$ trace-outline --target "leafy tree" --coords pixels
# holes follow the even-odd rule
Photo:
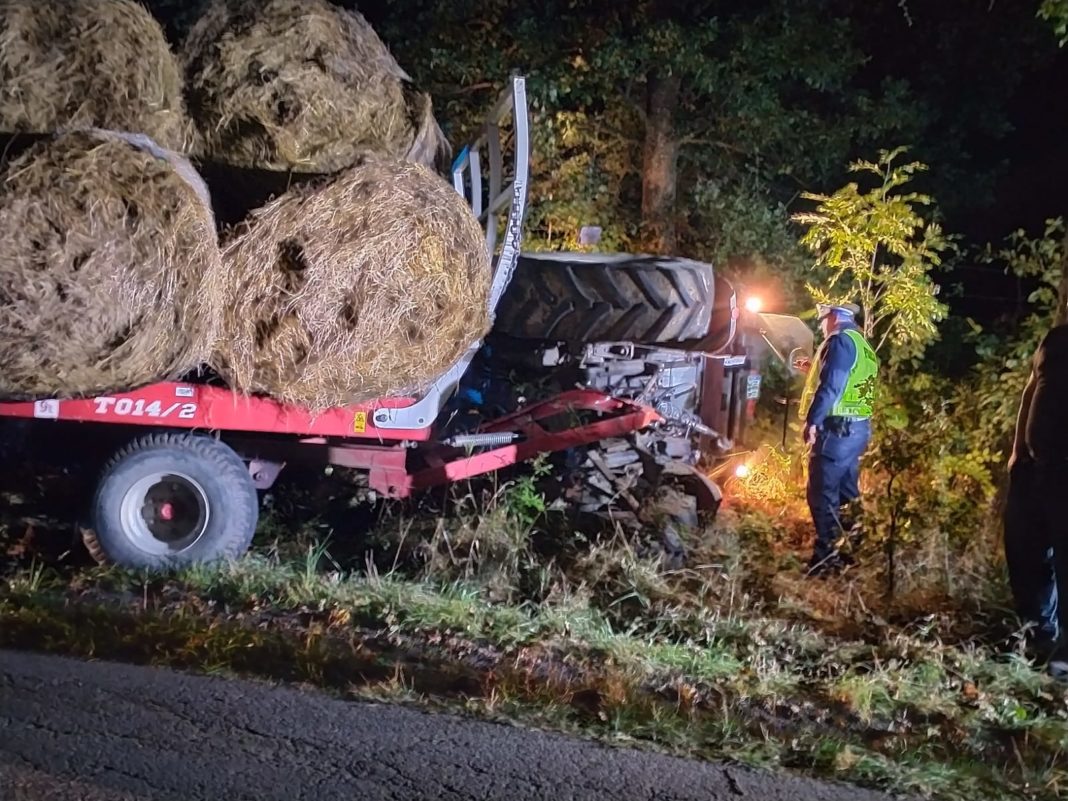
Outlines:
[[[941,254],[951,245],[938,223],[925,220],[919,208],[933,203],[929,195],[901,191],[917,173],[928,169],[921,163],[894,164],[905,148],[879,152],[878,162],[860,161],[850,164],[850,171],[877,178],[875,186],[863,191],[857,182],[849,183],[831,195],[806,193],[802,196],[818,204],[815,211],[795,214],[793,219],[808,228],[801,241],[816,257],[817,280],[807,285],[812,296],[820,303],[859,302],[863,310],[863,332],[879,352],[889,344],[893,346],[891,356],[897,360],[918,357],[937,334],[936,323],[945,317],[948,308],[937,299],[939,288],[931,279],[930,271],[942,264]]]
[[[920,371],[900,374],[894,384],[881,387],[881,411],[876,419],[873,446],[867,458],[874,479],[864,504],[871,530],[869,545],[880,548],[885,554],[886,593],[893,595],[902,572],[898,564],[904,551],[938,551],[945,557],[924,565],[913,562],[911,570],[926,569],[942,573],[948,595],[954,592],[948,558],[950,554],[962,555],[990,525],[990,508],[996,492],[993,469],[1001,460],[1001,454],[975,437],[970,418],[974,396],[969,392],[955,391],[952,381]]]
[[[623,4],[598,0],[491,2],[460,1],[449,5],[413,0],[393,15],[388,7],[382,10],[378,27],[418,82],[432,91],[454,140],[461,138],[511,67],[525,72],[534,119],[534,156],[528,243],[535,247],[573,247],[579,226],[598,223],[604,230],[603,247],[678,251],[718,261],[734,256],[796,262],[798,253],[785,208],[801,189],[835,181],[855,146],[870,147],[887,136],[911,140],[920,128],[905,86],[893,81],[865,88],[858,83],[866,57],[853,43],[851,21],[837,12],[833,1],[771,0],[737,9],[724,2],[639,2]]]
[[[634,4],[630,12],[613,3],[611,13],[600,15],[600,39],[588,48],[591,78],[598,83],[598,95],[635,111],[620,132],[632,145],[630,164],[641,168],[631,179],[640,187],[639,244],[649,251],[685,251],[719,257],[759,254],[769,241],[783,248],[773,255],[791,254],[782,234],[786,229],[785,205],[800,189],[835,177],[854,146],[871,144],[872,132],[903,134],[915,121],[902,100],[907,93],[894,82],[867,91],[856,82],[865,59],[853,41],[850,20],[837,14],[834,3],[774,0],[726,13],[724,2],[689,3],[650,2]]]

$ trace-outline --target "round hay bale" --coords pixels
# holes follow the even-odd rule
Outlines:
[[[73,397],[128,390],[159,380],[178,378],[204,363],[215,343],[223,298],[221,262],[212,215],[198,193],[198,187],[181,176],[193,168],[178,155],[128,141],[126,135],[88,131],[68,133],[37,144],[0,170],[0,344],[0,393],[8,398]]]
[[[58,130],[93,127],[144,133],[171,150],[187,151],[193,144],[194,128],[185,111],[182,73],[159,24],[144,7],[132,0],[0,0],[0,131],[46,133]]]
[[[410,91],[409,78],[361,14],[336,7],[325,0],[215,0],[189,33],[182,52],[191,112],[203,140],[206,157],[237,166],[331,174],[355,164],[362,152],[370,151],[389,156],[419,161],[430,166],[448,148],[430,109],[428,96]]]
[[[391,395],[406,395],[423,390],[488,329],[489,260],[482,229],[465,202],[445,181],[420,164],[391,162],[368,156],[360,164],[328,181],[298,186],[255,213],[222,252],[231,293],[224,312],[224,325],[213,367],[237,389],[268,395],[319,410]]]

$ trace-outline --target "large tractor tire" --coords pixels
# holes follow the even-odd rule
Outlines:
[[[717,277],[709,264],[683,259],[617,254],[542,253],[521,255],[513,278],[499,306],[493,332],[517,338],[574,342],[620,341],[714,352],[729,344],[734,330],[734,293],[728,282]]]
[[[140,438],[118,452],[104,469],[93,503],[91,517],[92,529],[83,536],[93,558],[131,568],[168,569],[242,557],[251,543],[258,521],[258,497],[249,471],[242,459],[228,446],[210,437],[187,434],[154,434]]]

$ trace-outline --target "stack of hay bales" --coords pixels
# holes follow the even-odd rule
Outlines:
[[[0,0],[0,131],[42,133],[65,129],[91,127],[145,133],[167,148],[183,152],[193,144],[193,127],[184,109],[182,73],[158,22],[140,5],[132,0]]]
[[[317,409],[421,390],[454,362],[487,329],[490,271],[482,231],[463,198],[423,164],[432,164],[447,150],[427,96],[412,91],[407,76],[363,18],[321,0],[215,0],[189,35],[182,58],[187,96],[198,134],[183,105],[183,77],[157,23],[134,0],[0,0],[0,131],[53,133],[0,166],[0,393],[6,399],[81,396],[128,390],[211,366],[240,391],[262,393]],[[267,174],[287,187],[295,171],[304,177],[224,234],[228,244],[220,251],[211,198],[197,170],[179,154],[196,145],[206,159]]]
[[[204,139],[206,157],[237,166],[331,174],[352,165],[366,151],[433,165],[446,143],[431,111],[428,96],[411,91],[410,79],[360,13],[339,8],[324,0],[214,0],[187,37],[182,54],[192,114]]]
[[[273,172],[291,181],[293,173],[319,174],[313,181],[299,181],[232,231],[222,254],[229,293],[219,347],[211,365],[235,388],[318,409],[422,390],[455,361],[487,329],[490,270],[482,230],[464,201],[448,183],[421,165],[433,166],[446,147],[427,96],[412,92],[407,76],[363,17],[321,0],[215,0],[188,36],[182,54],[191,108],[208,160],[245,168],[222,192],[227,217],[233,219],[233,187],[269,186]]]
[[[145,138],[99,131],[70,132],[38,142],[0,170],[0,325],[0,394],[8,398],[69,397],[132,389],[155,381],[180,377],[205,362],[215,344],[223,300],[222,271],[213,218],[191,165],[179,155],[161,149]]]
[[[353,167],[330,180],[298,187],[254,213],[238,237],[225,248],[223,258],[228,288],[224,329],[214,366],[237,389],[269,395],[315,409],[364,401],[387,395],[420,391],[455,362],[488,328],[489,262],[482,231],[465,202],[447,183],[421,165],[367,155]]]

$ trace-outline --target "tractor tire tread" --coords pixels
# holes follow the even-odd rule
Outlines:
[[[516,338],[581,342],[600,341],[628,341],[650,345],[671,345],[701,340],[707,335],[714,299],[714,284],[711,265],[686,260],[641,256],[625,259],[569,261],[565,258],[523,256],[501,302],[494,331]]]

